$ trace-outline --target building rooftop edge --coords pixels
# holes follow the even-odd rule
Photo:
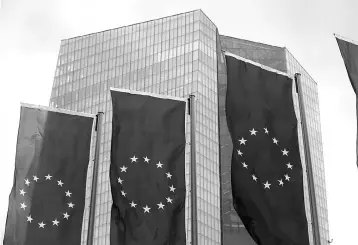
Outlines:
[[[207,15],[201,10],[203,9],[196,9],[194,10],[188,11],[176,14],[166,16],[158,18],[151,19],[146,21],[143,21],[127,25],[117,27],[104,30],[100,31],[92,32],[87,34],[75,36],[73,37],[61,39],[61,42],[81,37],[83,37],[87,36],[104,32],[121,28],[126,27],[132,26],[143,23],[150,22],[156,20],[164,19],[166,18],[173,17],[179,15],[185,14],[198,11],[202,12],[212,23],[216,26],[211,20],[211,19],[207,17]]]
[[[285,47],[276,46],[264,43],[252,41],[250,40],[243,39],[230,36],[218,34],[223,37],[235,39],[249,42],[255,44],[255,43],[258,44],[265,45],[271,47],[282,49],[286,52],[288,52],[293,58],[294,59],[299,63],[301,67],[312,80],[317,86],[319,84],[316,81],[308,72],[296,58],[288,49],[289,48]]]
[[[285,47],[282,47],[268,44],[260,42],[257,42],[250,40],[239,38],[226,35],[218,34],[221,36],[226,38],[230,38],[240,40],[249,42],[253,43],[260,44],[272,47],[281,49],[285,49]]]

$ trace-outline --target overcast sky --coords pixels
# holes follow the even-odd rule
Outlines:
[[[61,39],[77,36],[193,10],[201,8],[218,27],[220,34],[288,48],[318,84],[324,147],[325,172],[327,188],[330,235],[336,245],[354,244],[357,240],[358,204],[358,170],[356,164],[356,114],[355,95],[351,86],[341,57],[333,33],[358,41],[358,0],[249,0],[175,0],[130,0],[124,1],[100,0],[0,0],[0,99],[1,113],[0,127],[1,131],[0,150],[1,155],[0,188],[0,236],[3,233],[8,205],[8,197],[12,187],[20,102],[48,105],[53,78]]]

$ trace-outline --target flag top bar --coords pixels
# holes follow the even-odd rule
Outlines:
[[[358,42],[344,37],[334,33],[333,35],[337,38],[348,42],[352,43],[356,45],[358,45]]]
[[[86,113],[73,111],[64,109],[50,107],[38,105],[29,104],[20,102],[20,105],[23,107],[37,109],[41,109],[50,111],[55,112],[67,114],[81,116],[94,118],[97,116],[94,114]]]
[[[167,95],[160,94],[147,92],[137,91],[136,90],[122,89],[118,88],[110,87],[110,90],[113,91],[123,92],[126,93],[138,95],[143,95],[157,98],[166,99],[175,100],[180,101],[187,102],[187,98],[178,97]]]
[[[267,66],[261,64],[248,59],[242,57],[224,50],[221,51],[223,51],[225,55],[230,56],[245,62],[259,67],[263,69],[271,72],[276,73],[280,75],[286,76],[293,80],[294,78],[294,76],[292,76],[287,73],[285,73]]]

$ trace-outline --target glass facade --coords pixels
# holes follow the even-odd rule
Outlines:
[[[300,73],[303,87],[303,98],[307,121],[310,147],[314,180],[318,218],[320,229],[321,244],[327,244],[329,239],[328,215],[323,154],[322,137],[320,125],[320,120],[318,94],[317,84],[297,61],[287,49],[249,41],[226,36],[219,36],[221,46],[218,50],[225,50],[245,58],[280,71],[287,73],[292,76],[296,73]],[[225,59],[221,52],[218,52],[218,73],[219,95],[219,112],[221,176],[222,180],[222,199],[223,245],[233,245],[240,241],[244,244],[251,245],[255,245],[236,213],[232,205],[232,201],[230,179],[229,175],[232,146],[231,140],[226,123],[225,111],[226,77]],[[305,172],[306,166],[304,152],[300,114],[298,103],[298,98],[294,83],[293,92],[294,105],[299,125],[298,130],[302,164]],[[311,219],[307,175],[304,175],[304,190],[306,211],[308,223],[311,224]],[[310,243],[313,244],[312,230],[312,226],[309,226]]]
[[[325,172],[323,154],[322,132],[321,131],[320,115],[317,84],[313,79],[298,62],[289,51],[285,49],[287,65],[287,74],[293,75],[297,72],[301,74],[301,79],[303,90],[303,99],[306,116],[311,157],[312,167],[314,178],[314,184],[316,201],[318,216],[321,244],[326,244],[329,239],[328,211],[327,206],[326,186],[325,179]],[[305,179],[306,199],[307,212],[309,209],[309,202],[307,186],[307,179]],[[296,111],[298,110],[298,100],[297,93],[294,92]],[[303,149],[302,140],[299,146]],[[299,132],[301,136],[303,132]],[[308,218],[310,222],[311,217]]]
[[[316,189],[317,205],[319,212],[322,241],[328,240],[328,226],[323,159],[317,90],[317,85],[286,49],[219,35],[216,25],[200,10],[189,12],[83,36],[62,40],[51,95],[50,106],[88,113],[104,112],[101,140],[95,216],[94,244],[103,245],[109,244],[111,198],[109,176],[112,108],[109,87],[129,89],[186,98],[191,94],[195,94],[196,102],[196,142],[198,237],[199,245],[225,244],[254,244],[232,207],[230,175],[230,163],[232,146],[226,124],[225,112],[226,72],[225,64],[221,49],[223,49],[281,71],[290,73],[301,72],[304,89],[304,98],[308,121]],[[186,152],[186,179],[187,187],[186,212],[187,244],[191,244],[190,205],[190,146],[190,117],[187,117],[186,137],[188,145]],[[88,172],[84,221],[82,236],[82,244],[86,244],[87,236],[90,198],[93,166],[91,161]],[[308,194],[306,190],[306,202],[308,218],[310,222]],[[307,179],[305,185],[307,191]]]
[[[219,151],[217,79],[217,58],[216,54],[217,28],[201,10],[195,11],[132,25],[79,37],[63,40],[61,44],[57,66],[50,102],[50,106],[88,113],[104,112],[103,132],[101,136],[100,159],[96,200],[94,244],[109,244],[111,197],[109,179],[109,175],[112,108],[109,87],[123,88],[187,98],[190,93],[196,94],[196,127],[197,191],[198,235],[199,244],[205,244],[212,245],[221,243],[220,208]],[[93,168],[90,163],[87,182],[86,204],[82,237],[82,244],[86,244],[87,236],[90,194]],[[187,217],[186,221],[188,241],[190,245],[190,197],[188,196],[186,208]],[[190,193],[189,175],[190,147],[187,147],[186,174],[188,194]],[[190,142],[190,128],[188,125],[186,134],[188,143]]]

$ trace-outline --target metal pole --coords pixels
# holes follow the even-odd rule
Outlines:
[[[298,94],[299,106],[301,118],[302,131],[303,135],[303,142],[304,146],[305,158],[307,173],[308,187],[309,191],[310,203],[311,218],[313,226],[313,240],[314,245],[320,245],[321,243],[319,227],[318,219],[318,215],[316,201],[314,181],[312,163],[309,142],[307,124],[305,110],[302,96],[303,92],[302,91],[301,74],[297,73],[295,75],[296,87],[296,91]]]
[[[97,134],[96,135],[95,156],[93,167],[92,184],[91,195],[89,215],[88,226],[87,241],[87,245],[91,245],[93,244],[93,240],[95,215],[96,195],[97,191],[98,169],[99,161],[100,150],[101,136],[102,118],[103,112],[99,112],[97,115],[96,122],[96,130]]]
[[[190,107],[189,111],[191,120],[190,131],[191,135],[191,147],[190,151],[191,155],[191,162],[190,160],[191,168],[190,176],[191,178],[191,215],[192,213],[191,222],[191,230],[192,238],[191,236],[192,241],[191,245],[198,245],[197,212],[197,195],[196,172],[196,145],[195,132],[196,128],[195,123],[195,95],[190,95],[189,98],[189,103]]]

